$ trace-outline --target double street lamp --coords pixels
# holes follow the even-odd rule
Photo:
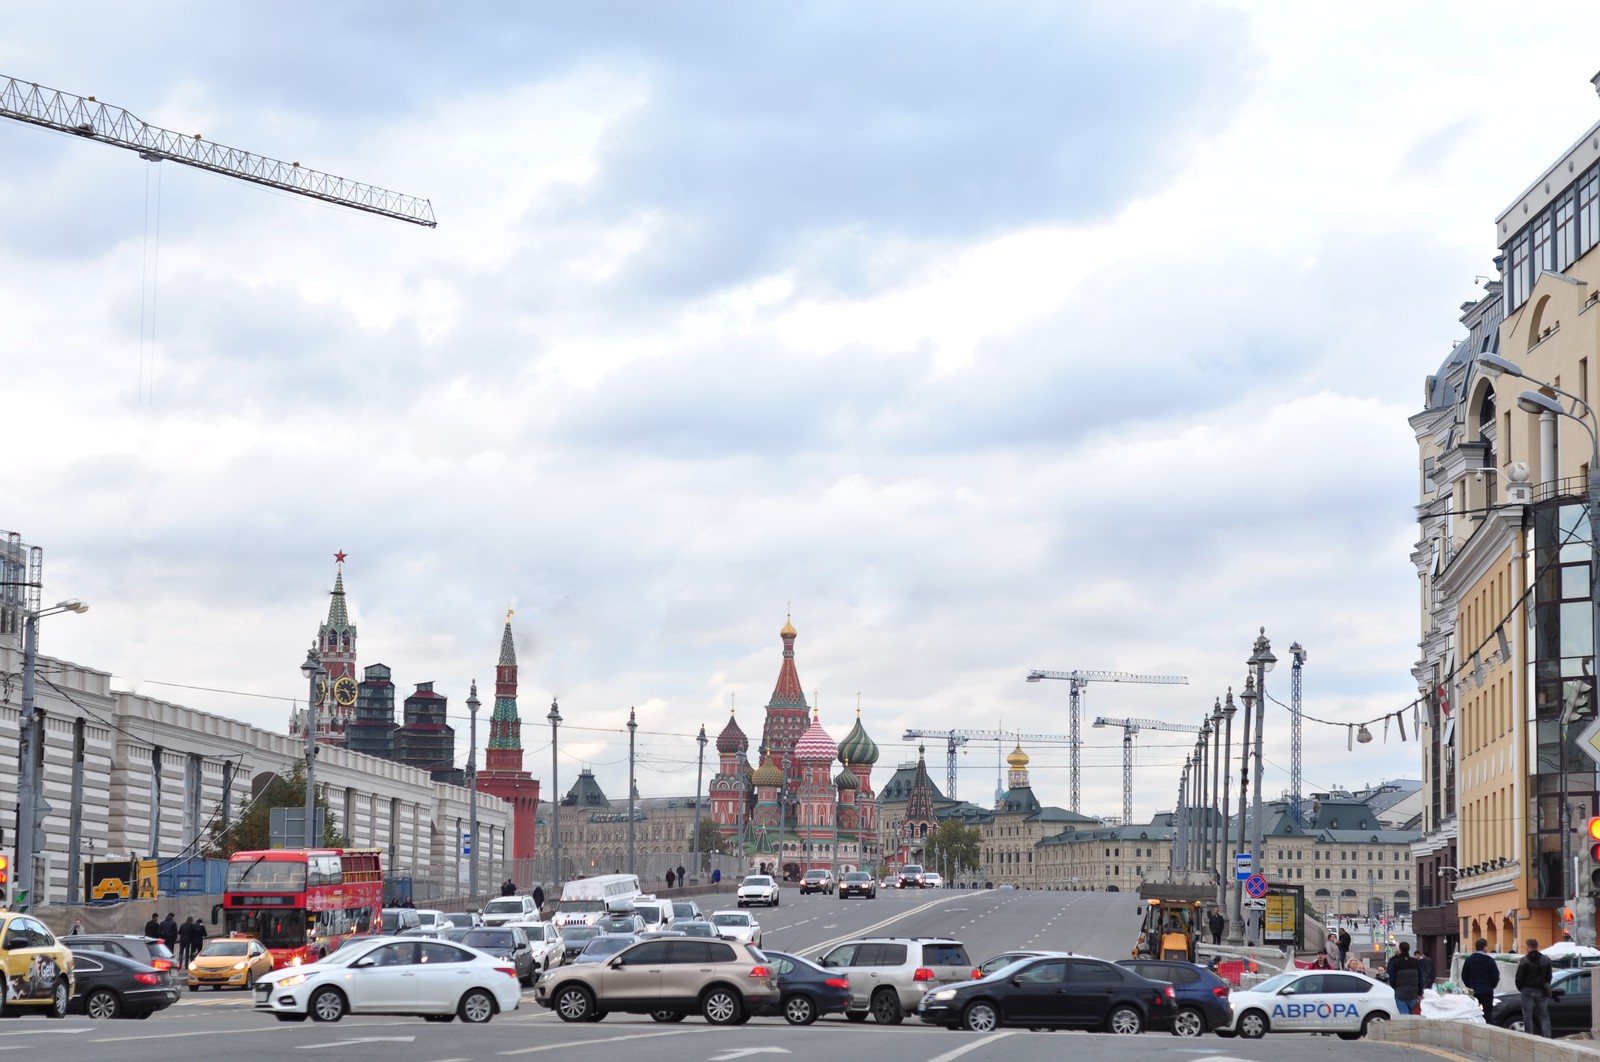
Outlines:
[[[306,848],[318,847],[323,839],[316,830],[315,766],[316,740],[321,691],[326,687],[327,671],[323,666],[315,649],[308,649],[307,656],[301,666],[302,673],[308,680],[308,697],[306,719],[306,755],[304,825],[304,839]]]
[[[627,827],[627,867],[629,875],[636,874],[635,813],[636,798],[635,793],[635,734],[638,726],[634,709],[631,706],[627,726],[629,737],[628,818]]]
[[[560,883],[560,866],[559,857],[560,845],[559,812],[561,801],[558,782],[558,729],[562,719],[557,702],[553,698],[550,710],[547,714],[551,729],[551,779],[549,799],[551,810],[551,824],[549,838],[551,853],[550,883],[553,891]]]
[[[88,606],[80,600],[70,599],[52,607],[25,613],[22,706],[19,728],[18,754],[20,758],[18,824],[15,849],[16,865],[15,899],[23,909],[33,903],[35,854],[44,842],[42,821],[49,809],[41,806],[39,795],[43,745],[35,708],[35,690],[38,643],[38,620],[45,616],[69,612],[81,614],[88,611]]]
[[[479,896],[477,771],[476,760],[476,720],[481,703],[477,696],[475,679],[473,680],[466,703],[470,716],[470,732],[469,757],[466,773],[466,782],[469,789],[470,801],[468,840],[469,868],[469,895],[476,900]]]

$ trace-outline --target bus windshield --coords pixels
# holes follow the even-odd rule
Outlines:
[[[604,901],[597,899],[589,899],[575,900],[561,899],[556,906],[556,911],[563,913],[592,913],[606,911],[606,905]]]
[[[302,910],[253,911],[229,910],[225,912],[228,934],[255,937],[268,949],[286,949],[302,947],[306,944],[306,912]]]
[[[246,861],[229,863],[225,887],[226,891],[293,892],[303,892],[306,888],[307,868],[305,863],[280,860],[270,860],[260,857]]]

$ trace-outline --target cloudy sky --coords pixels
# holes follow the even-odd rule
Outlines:
[[[1407,424],[1495,253],[1492,218],[1599,117],[1592,3],[1507,14],[1503,4],[797,4],[626,3],[217,5],[176,2],[88,5],[69,22],[38,5],[7,12],[0,73],[118,104],[153,124],[430,199],[440,222],[431,232],[12,122],[0,123],[0,344],[11,401],[0,523],[46,549],[46,601],[81,596],[93,611],[46,621],[44,651],[112,672],[118,686],[282,730],[342,550],[362,663],[387,662],[403,690],[429,679],[452,698],[464,755],[467,682],[489,686],[505,608],[515,607],[525,719],[561,697],[565,776],[584,763],[624,793],[627,707],[638,706],[642,793],[689,792],[697,725],[718,731],[733,697],[753,733],[780,665],[778,631],[792,606],[802,681],[839,737],[858,702],[888,764],[914,754],[905,726],[1067,730],[1066,684],[1023,682],[1032,667],[1186,675],[1188,686],[1090,686],[1086,713],[1194,722],[1233,684],[1262,625],[1282,660],[1268,691],[1288,701],[1288,644],[1304,643],[1307,712],[1353,722],[1401,708],[1416,696],[1415,447]],[[1420,775],[1416,748],[1394,734],[1350,755],[1344,729],[1309,725],[1304,769],[1309,789]],[[1172,806],[1187,736],[1145,734],[1137,756],[1136,815]],[[1084,811],[1119,811],[1119,734],[1085,727]],[[1066,751],[1035,747],[1035,782],[1046,802],[1067,804]],[[1267,744],[1269,794],[1288,783],[1288,713],[1273,706]],[[963,757],[959,796],[990,798],[996,759],[990,744]],[[548,763],[542,722],[523,731],[536,774]]]

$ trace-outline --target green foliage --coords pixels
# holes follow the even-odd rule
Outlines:
[[[948,876],[960,874],[967,870],[976,870],[980,865],[981,834],[978,829],[965,826],[955,820],[947,820],[941,824],[935,832],[929,835],[924,843],[924,855],[923,864],[925,868]]]
[[[270,828],[271,808],[304,808],[306,786],[304,765],[297,761],[290,776],[277,775],[225,831],[218,822],[209,830],[201,851],[206,857],[225,859],[238,851],[264,850],[272,847]],[[326,786],[320,786],[317,793],[317,807],[322,813],[324,828],[322,847],[349,848],[349,841],[339,832],[337,820],[328,801]]]
[[[729,838],[724,837],[718,824],[712,820],[708,814],[702,813],[699,830],[699,848],[702,858],[702,870],[707,872],[710,868],[709,856],[713,854],[731,854],[734,850],[734,842]]]

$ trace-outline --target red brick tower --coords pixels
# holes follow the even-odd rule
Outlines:
[[[510,853],[512,860],[511,878],[521,889],[532,887],[535,850],[535,825],[541,784],[523,769],[523,752],[520,742],[520,719],[517,707],[518,669],[510,621],[512,613],[508,610],[496,670],[495,702],[490,722],[484,769],[478,773],[477,791],[504,799],[513,805],[513,826]]]
[[[780,671],[771,700],[767,706],[762,743],[784,775],[787,785],[792,795],[799,781],[799,770],[793,756],[795,746],[810,724],[810,713],[796,669],[794,646],[797,633],[788,617],[780,633],[784,646]]]

